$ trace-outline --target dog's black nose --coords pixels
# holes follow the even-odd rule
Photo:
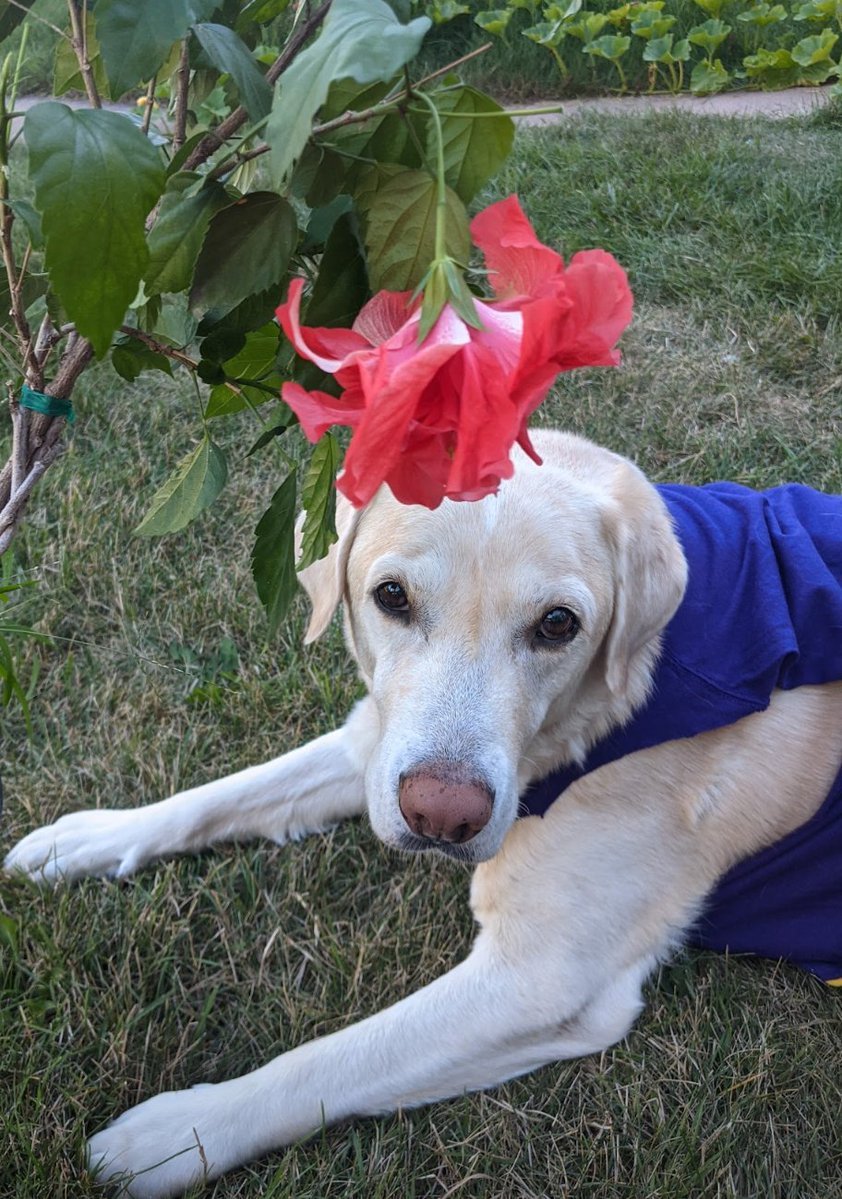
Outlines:
[[[402,777],[399,789],[399,804],[401,812],[410,830],[420,837],[456,844],[467,842],[477,835],[490,819],[493,806],[493,794],[486,784],[478,780],[465,780],[463,774],[456,778],[444,767],[435,766],[421,769]]]

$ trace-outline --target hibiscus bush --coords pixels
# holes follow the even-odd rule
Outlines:
[[[91,361],[111,364],[116,404],[141,395],[148,371],[188,372],[200,398],[194,446],[155,495],[135,533],[144,537],[176,533],[211,505],[225,486],[230,462],[243,452],[276,454],[278,486],[265,513],[254,513],[253,568],[258,593],[275,628],[294,590],[295,571],[326,553],[334,538],[335,475],[352,504],[363,504],[384,481],[401,501],[436,506],[445,497],[468,500],[492,493],[512,470],[508,455],[515,440],[531,453],[525,422],[562,369],[617,361],[615,343],[631,314],[631,299],[622,269],[602,250],[578,253],[566,268],[558,252],[539,243],[516,198],[468,216],[482,187],[510,153],[513,119],[492,98],[460,81],[458,60],[426,75],[414,65],[432,20],[413,13],[408,0],[326,0],[321,4],[280,0],[69,0],[54,64],[57,93],[84,91],[81,107],[47,99],[29,108],[21,125],[14,111],[26,42],[0,69],[0,230],[7,325],[1,347],[6,367],[11,428],[10,456],[0,475],[0,554],[8,547],[35,486],[60,452],[74,417],[74,387]],[[26,2],[0,10],[0,40],[37,19]],[[298,422],[315,446],[300,466],[287,445]],[[104,106],[125,96],[139,100],[134,118]],[[344,466],[334,425],[353,430]],[[261,421],[260,436],[247,436],[242,414]],[[299,503],[305,513],[297,550],[293,527]]]

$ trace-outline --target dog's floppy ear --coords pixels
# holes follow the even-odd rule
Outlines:
[[[614,610],[606,641],[606,683],[613,694],[620,695],[626,690],[632,660],[667,624],[679,606],[686,587],[687,564],[665,506],[655,490],[635,467],[624,462],[617,476],[613,505],[607,516],[607,531],[614,550],[615,564]]]
[[[299,572],[298,578],[308,595],[312,606],[311,618],[304,639],[304,645],[309,644],[322,635],[328,626],[344,592],[347,563],[362,510],[354,508],[342,494],[337,493],[336,526],[338,538],[325,557],[315,562]],[[296,522],[296,558],[300,552],[300,544],[304,513]]]

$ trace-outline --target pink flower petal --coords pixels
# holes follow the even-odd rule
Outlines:
[[[312,362],[328,373],[334,373],[346,364],[353,354],[370,349],[369,343],[360,334],[348,329],[336,328],[302,327],[300,323],[300,304],[305,280],[296,278],[291,281],[287,301],[276,310],[276,317],[298,354]]]
[[[282,399],[297,415],[302,429],[309,440],[315,443],[332,425],[342,425],[356,427],[360,422],[364,413],[364,404],[355,404],[346,401],[348,390],[338,399],[324,392],[316,390],[309,392],[297,383],[287,382],[282,385]]]
[[[352,440],[345,458],[344,471],[338,483],[339,489],[357,506],[368,502],[394,467],[401,456],[409,425],[420,397],[442,367],[459,349],[458,345],[442,344],[430,347],[424,342],[413,358],[399,366],[376,392],[367,394],[368,404],[365,415]]]
[[[364,337],[372,346],[377,346],[393,337],[414,315],[409,303],[412,293],[381,291],[371,298],[362,308],[353,323],[352,330]],[[415,324],[421,318],[415,316]]]
[[[482,250],[490,275],[490,284],[498,297],[535,296],[564,269],[563,260],[557,253],[538,240],[531,224],[523,212],[516,196],[511,196],[490,206],[475,216],[470,227],[472,240]]]

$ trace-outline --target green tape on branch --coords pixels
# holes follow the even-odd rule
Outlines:
[[[23,385],[20,392],[19,403],[21,407],[52,417],[63,417],[71,424],[75,419],[75,414],[70,400],[41,393]]]

